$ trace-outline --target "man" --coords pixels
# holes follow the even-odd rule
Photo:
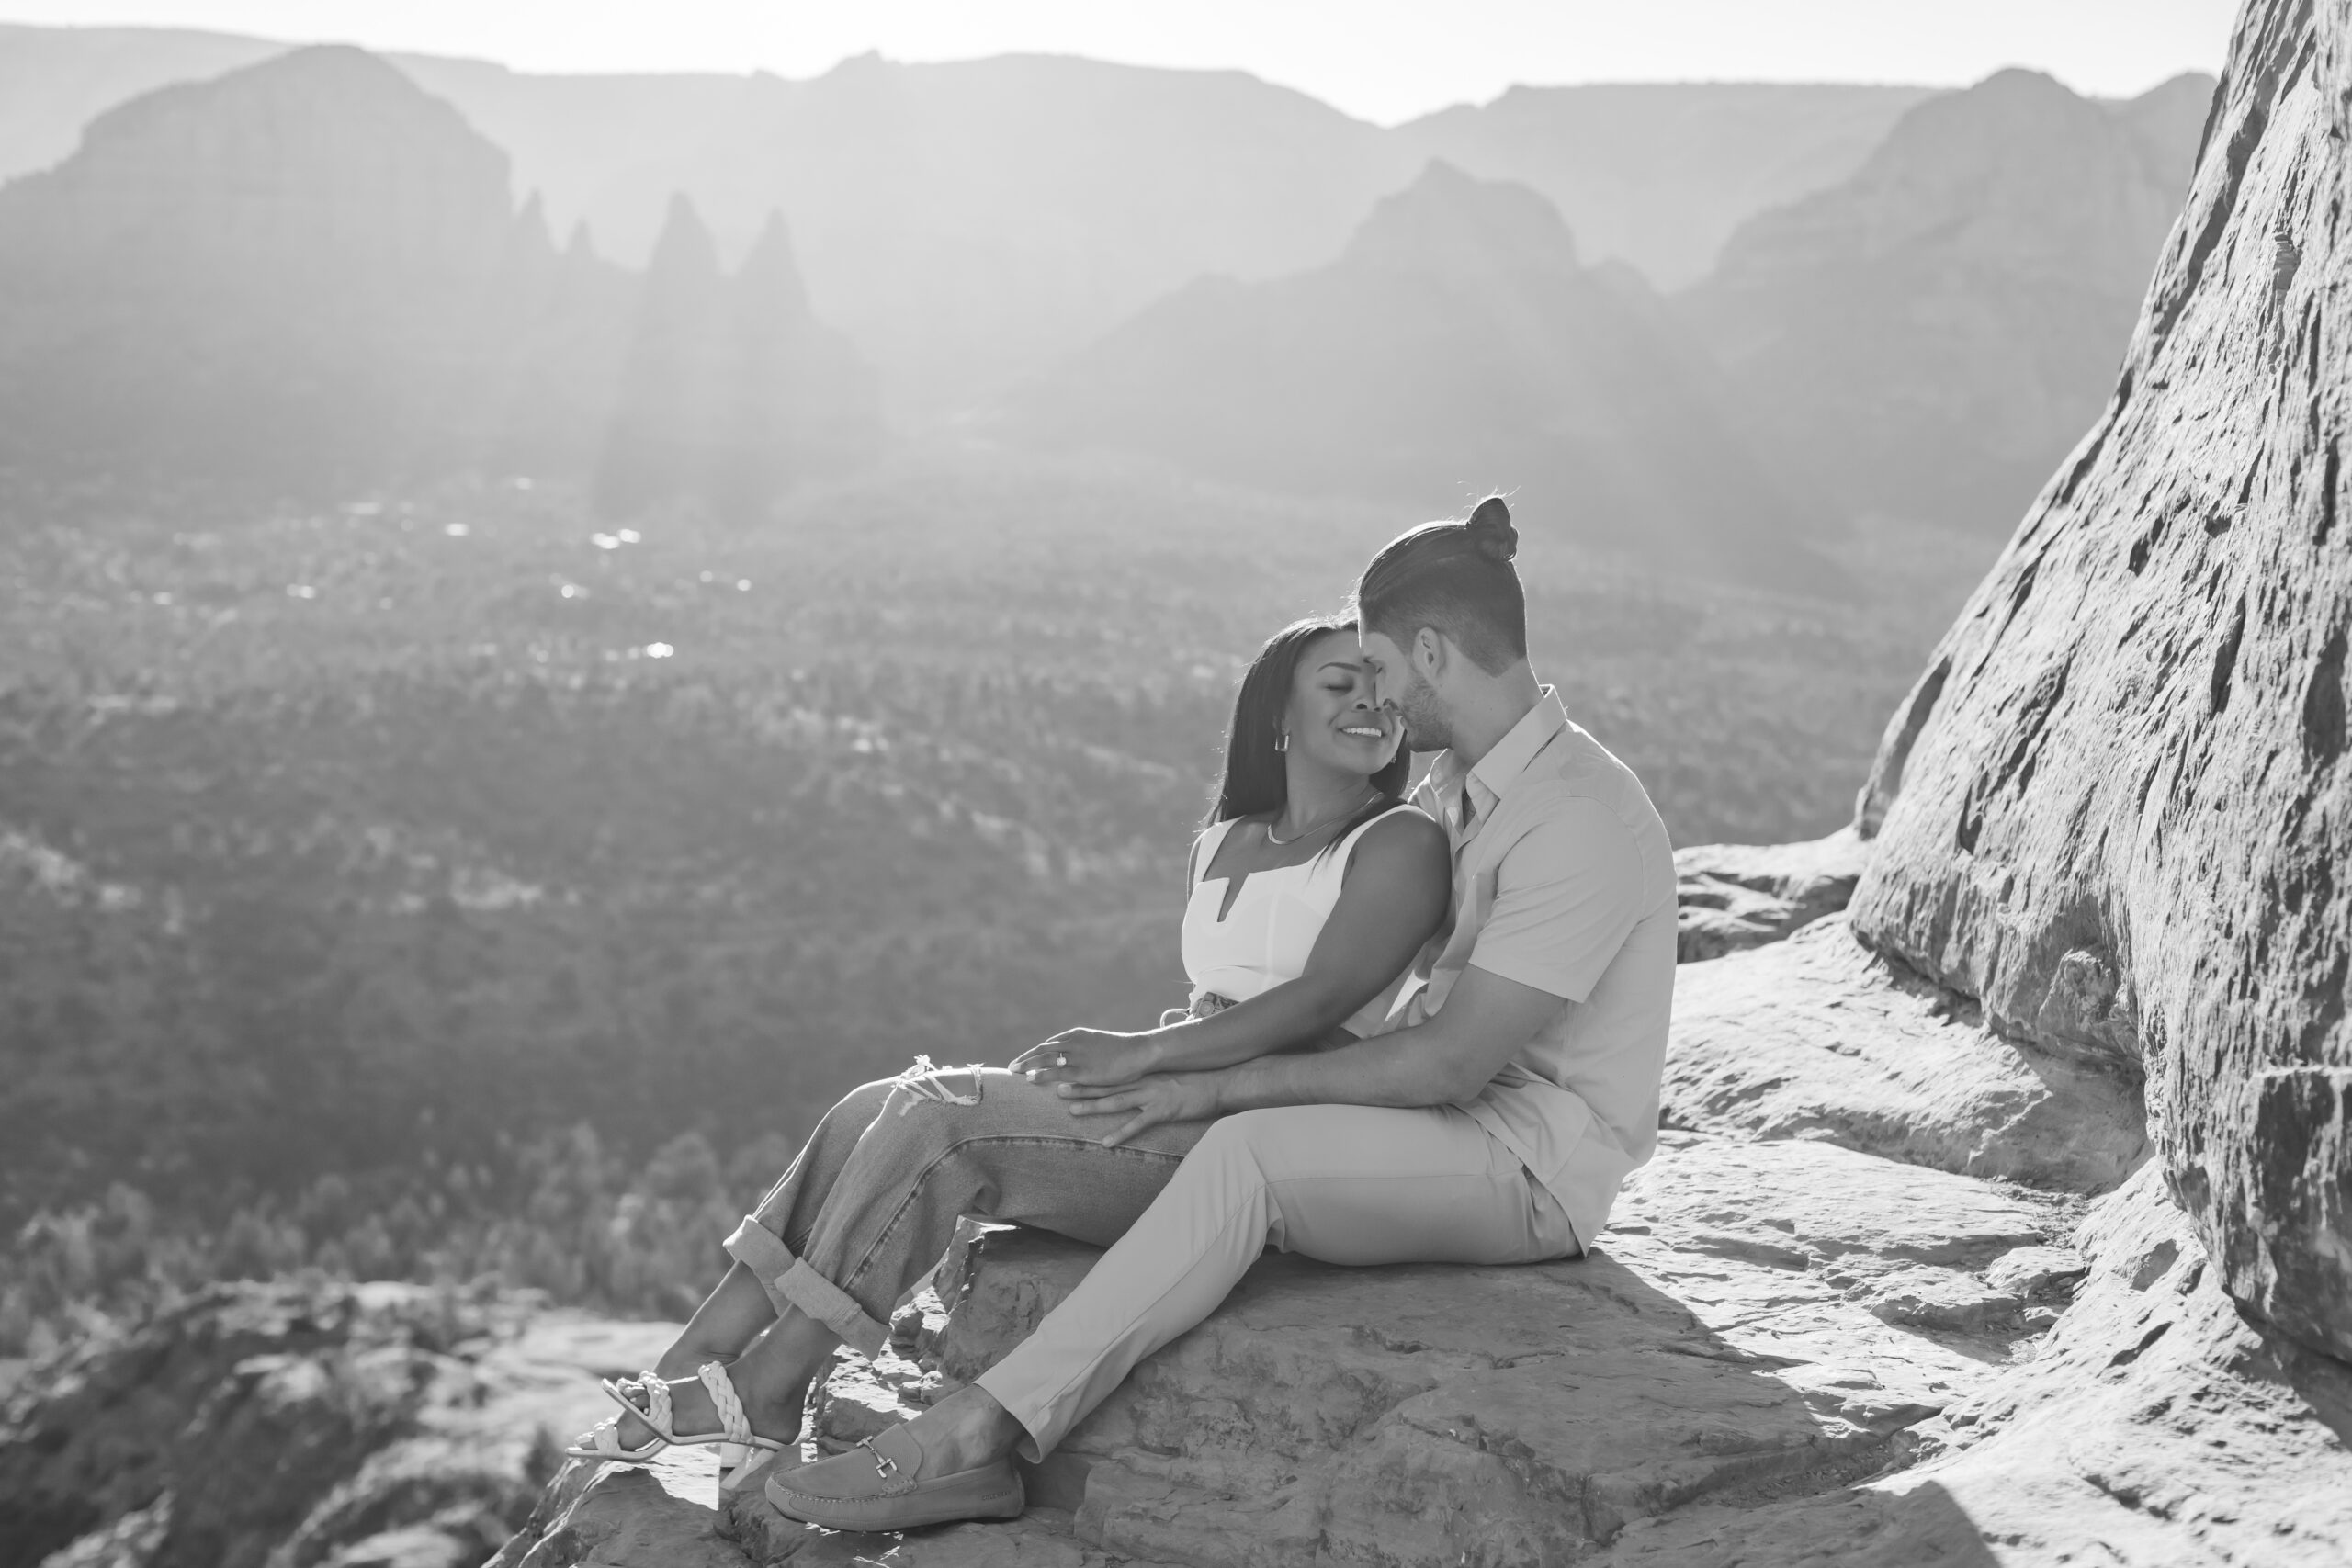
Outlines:
[[[1115,1089],[1061,1083],[1075,1115],[1122,1117],[1114,1140],[1167,1122],[1217,1118],[1158,1198],[1066,1301],[998,1365],[922,1416],[846,1454],[776,1475],[766,1494],[784,1513],[824,1526],[871,1530],[1019,1513],[1023,1502],[1012,1455],[1040,1459],[1142,1359],[1213,1312],[1268,1242],[1333,1263],[1537,1261],[1579,1255],[1599,1235],[1621,1181],[1652,1154],[1676,955],[1675,881],[1666,831],[1634,775],[1567,717],[1530,670],[1514,531],[1499,497],[1484,501],[1466,522],[1430,524],[1393,540],[1365,571],[1356,589],[1362,654],[1415,750],[1442,750],[1415,801],[1446,828],[1454,858],[1452,920],[1415,961],[1415,983],[1380,1033],[1327,1052],[1270,1055],[1216,1071],[1158,1075]]]

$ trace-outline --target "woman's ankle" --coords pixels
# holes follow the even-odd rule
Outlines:
[[[756,1401],[746,1399],[746,1416],[756,1432],[787,1441],[796,1439],[800,1434],[806,1411],[807,1387],[803,1386],[784,1394]]]
[[[730,1362],[741,1353],[741,1348],[729,1348],[708,1344],[697,1344],[682,1339],[662,1353],[651,1369],[667,1380],[675,1381],[694,1377],[704,1364],[715,1360],[723,1364]]]

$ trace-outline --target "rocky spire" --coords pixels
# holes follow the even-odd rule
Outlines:
[[[682,193],[673,196],[662,232],[642,279],[632,337],[595,482],[597,505],[610,515],[627,515],[663,497],[699,490],[715,465],[724,416],[726,300],[715,242],[689,199]]]

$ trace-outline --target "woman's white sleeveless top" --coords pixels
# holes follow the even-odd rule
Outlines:
[[[1340,896],[1349,859],[1357,840],[1375,824],[1413,807],[1402,803],[1359,826],[1326,852],[1301,864],[1250,872],[1223,919],[1219,919],[1231,878],[1206,874],[1225,838],[1240,818],[1216,824],[1199,835],[1193,863],[1197,869],[1182,923],[1181,949],[1195,1007],[1211,992],[1238,1003],[1302,975],[1314,945]],[[1360,1037],[1374,1032],[1385,1018],[1406,975],[1402,973],[1344,1025]]]

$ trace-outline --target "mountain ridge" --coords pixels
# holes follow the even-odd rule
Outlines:
[[[1469,105],[1385,130],[1240,71],[1182,71],[1036,54],[924,64],[855,56],[814,77],[640,74],[560,77],[445,56],[387,55],[514,157],[518,197],[537,190],[559,233],[587,222],[603,254],[634,266],[649,256],[674,189],[692,197],[729,261],[745,254],[774,208],[791,219],[815,308],[879,366],[889,407],[901,422],[926,425],[984,400],[1198,274],[1270,277],[1331,258],[1374,200],[1406,186],[1432,153],[1485,175],[1518,175],[1507,132],[1458,147],[1431,126],[1489,114]],[[1667,172],[1622,169],[1627,149],[1593,144],[1589,180],[1534,179],[1600,255],[1640,224],[1615,212],[1627,199],[1706,207],[1700,243],[1804,180],[1728,192],[1684,177],[1754,139],[1692,134],[1695,151]],[[77,96],[24,94],[24,116],[50,115],[10,139],[0,109],[0,179],[71,143],[61,120],[99,107],[102,82]],[[0,35],[0,103],[28,77],[68,75],[69,43],[128,48],[135,29],[78,39],[27,28]],[[1752,89],[1522,88],[1554,96],[1631,93],[1644,103]],[[1657,281],[1670,283],[1700,263],[1673,237]],[[1781,100],[1849,96],[1848,88],[1774,87]],[[1659,268],[1655,245],[1624,253],[1634,265]]]
[[[1639,293],[1579,262],[1573,238],[1555,208],[1526,186],[1477,179],[1434,159],[1410,187],[1378,203],[1335,262],[1268,281],[1204,278],[1162,299],[999,403],[979,426],[989,436],[1046,450],[1103,448],[1159,457],[1193,471],[1278,491],[1396,495],[1433,513],[1487,486],[1505,483],[1584,539],[1672,570],[1754,579],[1812,592],[1835,586],[1841,575],[1811,547],[1801,518],[1714,411],[1703,369],[1690,363]]]
[[[2007,529],[2052,468],[2098,413],[2187,182],[2211,80],[2182,77],[2119,106],[2086,99],[2043,73],[2012,70],[1913,108],[1849,181],[1750,219],[1730,240],[1717,272],[1677,299],[1678,310],[1724,369],[1728,397],[1747,432],[1798,480],[1849,509],[1928,521],[1986,534]]]

